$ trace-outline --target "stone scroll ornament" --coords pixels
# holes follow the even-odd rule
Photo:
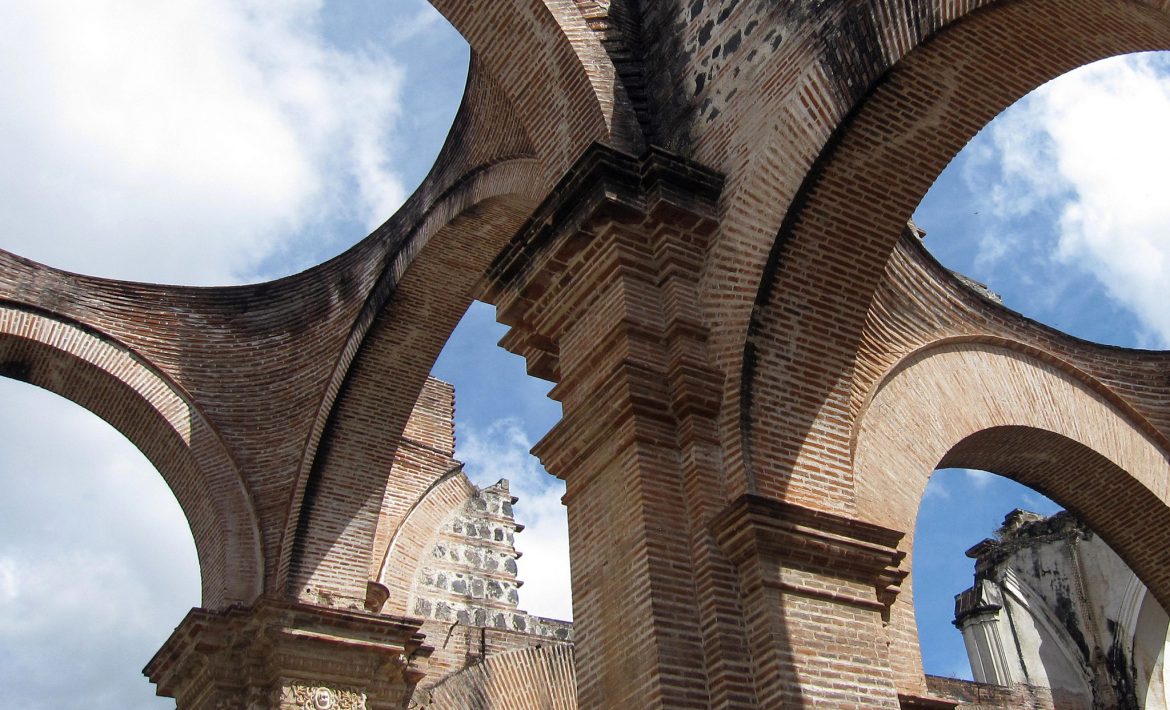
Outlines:
[[[337,689],[321,686],[290,685],[282,688],[280,703],[281,710],[366,710],[366,694],[350,689]]]

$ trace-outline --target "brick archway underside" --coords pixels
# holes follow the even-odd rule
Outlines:
[[[740,401],[729,396],[729,403],[740,408],[739,428],[747,459],[743,489],[825,509],[847,511],[853,506],[848,444],[855,414],[855,368],[866,365],[858,353],[877,292],[889,275],[885,267],[911,213],[943,167],[981,127],[1014,101],[1047,80],[1089,62],[1121,53],[1170,47],[1170,15],[1143,3],[1083,1],[1054,4],[1022,0],[981,8],[947,26],[902,58],[858,103],[829,140],[789,208],[765,269],[744,351]]]
[[[0,370],[5,375],[54,392],[90,410],[124,434],[153,463],[175,495],[190,525],[200,564],[203,606],[213,609],[252,601],[260,594],[264,568],[259,528],[248,489],[220,440],[197,409],[175,387],[126,348],[67,321],[0,302]]]
[[[854,464],[857,516],[861,519],[906,532],[901,549],[912,553],[914,526],[927,481],[937,467],[975,468],[1005,475],[1041,491],[1077,513],[1126,560],[1160,600],[1170,600],[1170,549],[1161,543],[1170,535],[1170,468],[1164,444],[1134,414],[1103,395],[1100,385],[1073,367],[1004,344],[962,340],[941,342],[906,356],[880,384],[864,408],[857,427]],[[922,679],[910,584],[905,582],[892,614],[898,674],[904,687]]]

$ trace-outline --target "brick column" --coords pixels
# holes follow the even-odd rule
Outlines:
[[[725,505],[715,422],[723,380],[708,362],[696,286],[711,233],[722,179],[701,168],[655,149],[638,159],[595,145],[489,270],[488,298],[497,304],[499,319],[513,328],[501,344],[526,358],[531,373],[558,382],[551,395],[564,405],[564,418],[534,449],[550,472],[565,480],[572,560],[577,678],[580,706],[592,708],[749,706],[753,703],[735,572],[718,548],[705,522]]]
[[[179,710],[248,710],[266,708],[285,710],[365,710],[406,708],[415,686],[422,677],[431,648],[423,645],[418,621],[314,606],[264,598],[251,607],[238,606],[219,612],[193,608],[144,670],[162,697],[174,697]]]
[[[739,567],[760,707],[898,708],[900,704],[889,659],[888,614],[906,572],[898,569],[904,554],[895,549],[903,533],[827,513],[748,494],[736,500],[719,519],[713,530],[722,547]],[[919,707],[924,698],[902,697],[904,707]]]

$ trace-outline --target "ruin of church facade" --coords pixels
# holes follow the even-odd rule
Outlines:
[[[1107,544],[1067,510],[1048,517],[1017,509],[1008,515],[995,536],[971,548],[967,555],[975,560],[975,584],[956,597],[955,624],[962,632],[975,681],[1000,686],[1037,686],[1049,690],[1056,710],[1094,710],[1108,708],[1167,708],[1164,657],[1170,618],[1137,577]]]
[[[572,662],[572,622],[535,616],[520,609],[520,557],[515,546],[515,535],[524,528],[515,521],[513,506],[517,502],[506,479],[486,487],[474,486],[455,457],[454,390],[450,384],[429,377],[406,427],[390,476],[403,484],[388,492],[376,540],[382,561],[370,585],[384,612],[422,619],[421,631],[432,641],[427,674],[414,693],[411,707],[477,710],[537,708],[564,709],[577,707]],[[391,512],[405,503],[407,508],[400,516]]]
[[[1163,606],[1170,602],[1170,354],[1094,345],[1032,322],[967,287],[924,253],[905,225],[936,176],[975,133],[1012,102],[1057,75],[1109,55],[1170,47],[1170,6],[1133,0],[872,0],[861,2],[506,0],[431,0],[472,47],[465,97],[435,167],[399,211],[348,251],[299,274],[265,284],[195,289],[77,276],[0,251],[0,373],[59,393],[104,418],[140,448],[170,486],[190,523],[202,575],[202,604],[181,620],[146,672],[181,707],[403,707],[426,680],[445,642],[433,616],[416,616],[383,553],[418,499],[393,466],[409,450],[403,433],[438,353],[473,298],[488,301],[510,330],[502,344],[553,386],[564,416],[535,449],[548,472],[565,480],[574,603],[574,678],[581,707],[949,707],[923,675],[911,594],[914,522],[929,475],[940,466],[1005,472],[1074,510],[1126,560]],[[513,613],[491,602],[443,611],[495,617]]]

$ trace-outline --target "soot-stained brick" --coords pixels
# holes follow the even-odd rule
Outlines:
[[[817,35],[820,60],[826,71],[826,75],[832,78],[835,91],[845,106],[851,106],[867,92],[874,80],[882,75],[885,69],[885,60],[880,40],[881,31],[868,4],[845,3],[840,16],[835,23],[828,18],[819,25]]]
[[[32,374],[32,369],[31,364],[25,361],[5,361],[0,364],[0,376],[9,378],[24,382],[30,381]]]
[[[730,55],[739,49],[742,39],[741,31],[736,30],[724,43],[723,48],[726,54]]]

